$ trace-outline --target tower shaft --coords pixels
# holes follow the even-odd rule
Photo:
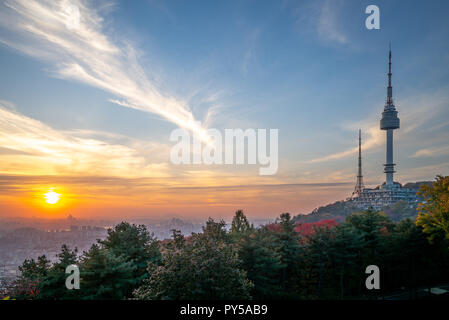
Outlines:
[[[386,133],[386,145],[387,143],[386,152],[386,162],[384,171],[386,174],[386,184],[388,185],[392,185],[393,183],[393,175],[395,171],[394,168],[395,164],[393,162],[393,129],[388,129]]]

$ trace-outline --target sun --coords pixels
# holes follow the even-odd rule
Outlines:
[[[57,193],[52,190],[54,188],[50,188],[48,192],[44,194],[46,202],[49,204],[56,204],[58,202],[61,195]]]

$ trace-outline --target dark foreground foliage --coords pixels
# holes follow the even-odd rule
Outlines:
[[[296,223],[288,213],[281,214],[277,223],[255,228],[250,224],[242,211],[237,211],[228,232],[223,221],[208,220],[203,228],[203,232],[186,237],[174,229],[172,240],[157,241],[143,225],[138,226],[123,222],[108,232],[107,238],[94,244],[88,251],[81,254],[63,245],[57,262],[52,264],[45,256],[25,261],[20,268],[21,273],[8,295],[17,299],[195,299],[209,300],[230,299],[374,299],[396,291],[409,292],[411,298],[417,288],[449,282],[449,245],[449,177],[437,177],[437,181],[432,185],[421,186],[421,195],[425,201],[419,205],[419,216],[416,222],[409,218],[396,223],[384,213],[371,210],[350,214],[340,223],[332,219],[314,223]],[[67,290],[65,286],[65,268],[71,264],[79,265],[81,285],[80,290]],[[366,290],[366,268],[369,264],[380,267],[381,281],[381,290]]]

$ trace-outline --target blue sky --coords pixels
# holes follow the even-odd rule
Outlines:
[[[436,174],[447,174],[449,168],[447,139],[449,131],[449,3],[445,1],[328,1],[132,1],[87,1],[62,1],[59,6],[46,1],[40,2],[42,7],[33,7],[33,2],[6,0],[0,7],[0,83],[0,103],[3,109],[18,115],[14,121],[36,120],[40,131],[47,130],[64,136],[56,143],[59,149],[67,140],[87,143],[92,139],[101,144],[117,147],[117,156],[123,171],[113,164],[101,171],[91,169],[105,160],[77,147],[56,153],[67,161],[43,165],[22,170],[11,163],[10,151],[0,153],[3,174],[58,175],[68,176],[92,174],[129,178],[153,176],[156,171],[186,187],[204,186],[208,183],[231,185],[286,185],[343,183],[338,189],[319,189],[320,196],[309,202],[307,191],[290,189],[279,210],[306,211],[349,194],[355,182],[357,129],[363,130],[365,180],[370,186],[383,182],[384,133],[377,129],[386,94],[388,46],[392,42],[393,56],[393,92],[402,127],[395,135],[395,160],[398,165],[397,180],[403,182],[432,179]],[[257,168],[202,167],[174,168],[168,163],[169,133],[179,125],[193,119],[201,121],[202,127],[227,128],[279,128],[279,173],[271,177],[257,177]],[[64,29],[64,24],[38,16],[71,4],[80,6],[83,28],[94,33],[78,35]],[[371,3],[380,7],[380,30],[367,30],[365,9]],[[34,153],[32,146],[8,146],[3,149]],[[95,79],[68,67],[76,64],[83,66]],[[14,138],[8,126],[2,125],[4,140]],[[26,167],[33,157],[27,156],[20,160],[20,167]],[[282,199],[272,201],[271,213]],[[74,160],[71,153],[87,154]],[[126,161],[119,157],[123,153],[130,153]],[[110,86],[110,75],[116,82]],[[55,43],[49,36],[59,37]]]

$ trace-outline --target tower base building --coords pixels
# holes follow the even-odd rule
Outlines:
[[[404,188],[401,184],[394,181],[392,185],[383,184],[374,188],[365,188],[354,197],[351,199],[356,207],[365,210],[372,208],[376,210],[380,210],[384,207],[390,206],[399,201],[404,201],[412,205],[416,205],[418,202],[417,189]]]

